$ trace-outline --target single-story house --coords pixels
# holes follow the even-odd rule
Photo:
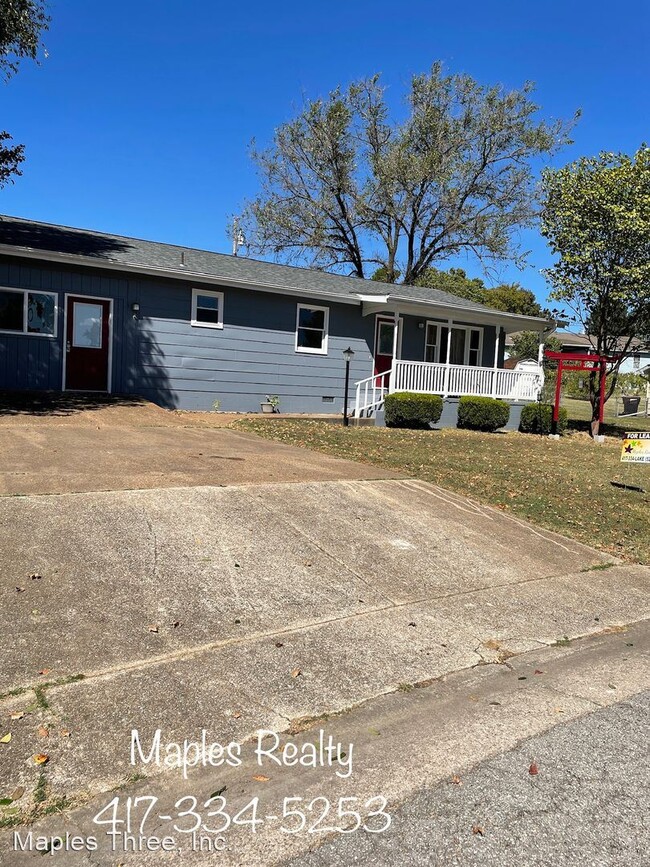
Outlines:
[[[408,390],[440,394],[447,401],[442,423],[452,424],[458,397],[465,394],[499,396],[519,406],[538,397],[542,371],[504,371],[505,339],[510,332],[525,330],[542,333],[554,329],[546,319],[506,314],[432,288],[386,284],[200,250],[4,216],[0,218],[0,389],[87,391],[140,395],[166,407],[194,410],[257,411],[267,395],[277,395],[282,413],[342,413],[344,400],[345,362],[342,350],[353,349],[348,408],[357,416],[377,414],[388,391]]]

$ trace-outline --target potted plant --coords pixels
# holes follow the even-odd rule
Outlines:
[[[267,395],[265,402],[261,402],[261,409],[262,413],[272,413],[279,412],[279,408],[280,400],[278,396],[274,395],[271,396]]]

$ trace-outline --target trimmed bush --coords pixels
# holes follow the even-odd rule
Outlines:
[[[509,405],[505,401],[487,397],[480,397],[464,396],[459,399],[458,412],[458,427],[489,432],[493,432],[505,426],[508,422],[510,411]]]
[[[442,413],[443,405],[442,396],[407,392],[397,392],[386,396],[385,401],[385,422],[388,427],[411,428],[427,428],[430,424],[438,421]]]
[[[551,434],[553,409],[552,405],[537,403],[532,403],[522,407],[519,429],[520,432],[544,435]],[[567,409],[560,407],[558,423],[558,433],[563,433],[567,427]]]

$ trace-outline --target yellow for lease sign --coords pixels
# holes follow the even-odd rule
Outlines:
[[[628,432],[622,444],[621,461],[633,463],[650,463],[650,431],[645,432]]]

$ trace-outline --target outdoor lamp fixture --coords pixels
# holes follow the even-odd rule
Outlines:
[[[355,354],[351,347],[349,347],[343,351],[343,356],[345,360],[346,367],[345,374],[345,386],[344,405],[343,422],[344,426],[349,426],[348,407],[349,376],[350,372],[350,364]]]
[[[135,320],[140,309],[140,306],[138,302],[135,302],[131,304],[131,310],[133,314],[133,317]]]

